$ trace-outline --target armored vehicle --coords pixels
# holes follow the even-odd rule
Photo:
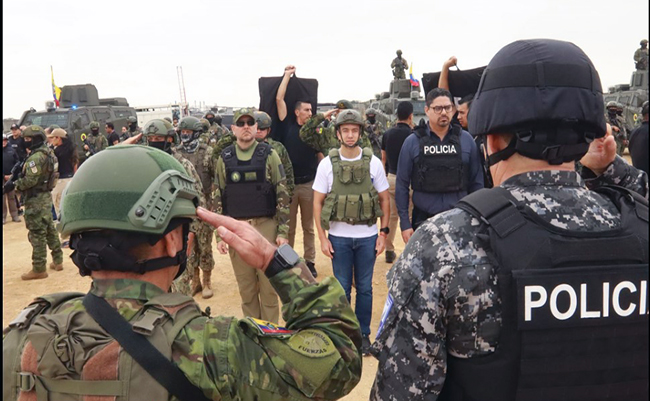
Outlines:
[[[413,104],[413,120],[416,125],[422,119],[427,119],[424,109],[425,105],[425,100],[423,97],[419,86],[412,86],[409,79],[395,79],[390,82],[389,91],[378,94],[375,99],[368,102],[368,108],[372,108],[379,111],[385,115],[388,121],[382,121],[384,116],[378,115],[378,119],[383,122],[386,126],[393,126],[397,118],[396,113],[398,104],[403,101],[408,101]]]
[[[614,101],[620,103],[623,107],[623,115],[626,127],[632,129],[641,123],[641,106],[648,98],[649,76],[648,70],[635,70],[631,77],[630,84],[619,84],[609,88],[607,93],[603,95],[605,105],[610,101]]]
[[[32,108],[24,112],[18,125],[37,125],[46,128],[54,124],[66,130],[70,139],[75,143],[81,164],[87,157],[83,148],[84,140],[90,133],[89,123],[97,120],[100,124],[100,132],[106,136],[105,123],[110,121],[114,124],[116,132],[121,132],[121,128],[126,125],[126,119],[131,116],[137,117],[135,109],[129,105],[125,98],[109,98],[99,99],[96,87],[91,84],[69,85],[61,87],[60,108],[56,107],[54,101],[46,101],[46,110],[38,111]]]

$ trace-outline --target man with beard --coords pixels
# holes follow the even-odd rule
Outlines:
[[[454,105],[451,93],[445,89],[435,88],[429,92],[426,98],[425,112],[429,119],[428,124],[424,122],[414,129],[415,134],[406,139],[400,152],[396,181],[396,200],[403,240],[407,243],[416,228],[429,218],[439,213],[450,209],[462,198],[468,194],[484,187],[483,175],[477,147],[471,135],[459,126],[450,124],[454,111]],[[413,210],[410,222],[408,217],[409,203],[409,186],[413,189]]]
[[[286,179],[283,166],[278,155],[268,143],[256,141],[257,125],[253,108],[242,108],[235,113],[232,128],[237,141],[224,149],[216,165],[214,200],[215,212],[248,222],[269,241],[280,246],[288,243],[288,224],[290,197],[286,185]],[[221,254],[229,253],[242,300],[242,310],[244,315],[277,324],[279,320],[279,307],[277,295],[267,277],[246,262],[244,257],[231,248],[217,234],[217,248]]]

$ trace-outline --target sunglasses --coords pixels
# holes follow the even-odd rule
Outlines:
[[[236,122],[236,126],[239,127],[243,127],[246,125],[250,126],[254,126],[256,123],[256,121],[254,120],[248,120],[244,121],[240,120]]]

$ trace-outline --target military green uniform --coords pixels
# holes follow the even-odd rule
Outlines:
[[[200,206],[205,207],[206,203],[201,179],[192,163],[184,157],[179,151],[172,147],[172,152],[171,154],[185,169],[190,177],[192,177],[195,181],[195,190],[200,193],[199,202]],[[190,264],[191,254],[188,262],[188,266],[185,270],[172,284],[172,292],[178,292],[187,295],[191,295],[191,284],[194,272],[194,268],[190,268]],[[190,226],[190,232],[195,233],[195,241],[199,241],[202,228],[201,227],[203,223],[197,219],[194,219]],[[199,247],[206,247],[205,243],[196,245]],[[204,235],[202,239],[206,239]]]
[[[406,60],[400,56],[398,56],[392,61],[391,66],[393,70],[394,79],[405,79],[405,70],[408,69],[408,64]]]
[[[52,202],[51,191],[56,183],[52,181],[54,177],[53,171],[58,178],[58,161],[53,151],[44,144],[38,148],[32,151],[26,160],[22,172],[23,176],[15,182],[16,189],[23,193],[25,204],[25,211],[24,215],[26,227],[29,231],[28,238],[33,247],[32,256],[32,267],[34,272],[42,273],[46,271],[47,257],[47,246],[51,251],[53,262],[58,265],[62,264],[63,258],[59,237],[54,227],[51,210],[53,206]]]
[[[188,379],[212,400],[284,400],[337,399],[349,393],[360,380],[362,367],[359,349],[361,341],[359,325],[339,283],[331,276],[316,284],[302,263],[293,268],[276,274],[269,280],[284,302],[283,319],[289,323],[286,328],[278,328],[246,318],[241,320],[220,316],[212,318],[200,315],[192,299],[176,294],[167,294],[157,286],[141,281],[128,279],[94,280],[90,293],[103,298],[131,323],[153,331],[163,329],[163,335],[184,316],[198,316],[183,324],[182,329],[168,341],[161,341],[167,348],[163,351]],[[69,294],[69,299],[48,310],[48,314],[33,318],[16,320],[3,339],[3,399],[8,401],[27,396],[35,400],[38,387],[21,391],[17,384],[25,382],[18,377],[47,381],[52,389],[78,379],[77,385],[67,387],[73,394],[93,392],[98,395],[109,384],[127,386],[131,399],[165,400],[172,399],[162,386],[145,373],[89,315],[82,304],[81,294]],[[154,324],[146,323],[147,311],[160,311],[166,316]],[[81,343],[72,340],[72,333],[94,333]],[[51,400],[63,399],[64,393],[50,395]],[[45,296],[36,300],[52,302],[55,296]]]
[[[331,149],[338,149],[340,144],[336,134],[336,130],[334,124],[330,124],[326,127],[319,126],[325,119],[324,114],[318,113],[307,121],[302,127],[299,134],[300,139],[305,143],[317,151],[322,153],[323,155],[327,155]],[[362,148],[367,147],[373,147],[367,135],[363,135],[361,135],[361,141],[360,145]]]
[[[635,65],[637,70],[647,70],[648,68],[648,61],[649,53],[648,48],[640,48],[635,51],[634,56]]]
[[[376,121],[373,125],[366,119],[365,132],[372,146],[373,154],[381,160],[381,143],[383,134],[385,131],[385,127],[380,121]]]
[[[242,299],[242,308],[244,315],[259,318],[277,323],[279,318],[277,295],[263,272],[246,264],[236,252],[231,247],[230,256]],[[288,228],[290,197],[283,168],[277,152],[271,150],[266,159],[266,173],[265,182],[271,183],[275,192],[276,209],[274,216],[255,216],[241,219],[246,220],[260,232],[270,243],[275,243],[277,237],[288,238]],[[236,175],[235,173],[230,177],[226,177],[226,165],[223,155],[217,160],[214,196],[214,208],[216,213],[231,215],[232,205],[224,212],[224,198],[227,185],[238,185],[233,182],[246,181],[249,173]],[[243,152],[236,143],[223,152],[233,151],[237,160],[241,162],[252,161],[257,149],[261,144],[254,142],[251,147]],[[251,193],[251,197],[262,197],[262,193],[258,195]],[[220,235],[216,234],[217,242],[221,241]],[[249,177],[254,180],[260,177]]]
[[[208,210],[212,210],[212,183],[214,180],[215,172],[213,158],[213,148],[202,142],[199,137],[199,144],[197,149],[193,152],[188,152],[185,146],[180,146],[175,149],[179,153],[193,165],[202,184],[203,193],[205,200],[205,206]],[[199,222],[195,233],[194,246],[188,260],[188,269],[194,269],[198,267],[202,270],[207,271],[213,270],[214,266],[214,259],[212,251],[212,243],[214,228],[206,222]]]
[[[620,130],[618,132],[612,131],[614,137],[617,145],[617,154],[621,157],[626,146],[627,135],[627,131],[625,125],[623,117],[621,116],[608,114],[607,117],[609,123],[612,127],[616,127]]]
[[[99,133],[96,135],[91,134],[86,134],[86,141],[88,146],[94,150],[94,153],[97,153],[107,148],[108,146],[108,140],[103,134]],[[89,151],[86,151],[87,155],[90,156]],[[81,137],[83,138],[84,133]]]

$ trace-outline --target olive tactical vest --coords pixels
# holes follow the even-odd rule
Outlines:
[[[332,163],[333,173],[332,189],[325,199],[321,214],[321,224],[324,229],[329,229],[329,221],[338,221],[350,224],[366,224],[370,226],[376,223],[377,218],[384,215],[379,204],[379,196],[373,184],[370,172],[370,163],[373,153],[371,148],[363,148],[361,160],[349,161],[342,161],[338,149],[331,149],[328,154]]]
[[[3,350],[3,401],[32,399],[35,391],[37,401],[74,401],[82,399],[82,395],[116,397],[116,401],[137,400],[167,400],[170,396],[167,390],[147,373],[81,306],[85,293],[57,293],[36,298],[4,331]],[[153,298],[142,307],[130,321],[134,331],[146,336],[153,346],[166,357],[171,359],[171,346],[181,330],[194,319],[203,316],[191,297],[176,293],[165,293]],[[68,309],[60,310],[64,303]]]
[[[30,196],[33,196],[39,193],[52,191],[55,187],[58,181],[59,176],[58,169],[58,160],[54,153],[55,152],[44,145],[35,150],[31,156],[35,156],[38,153],[44,153],[46,157],[46,161],[43,166],[43,171],[42,171],[37,184],[33,187],[24,192]],[[31,157],[28,157],[23,168],[23,174],[28,168],[32,168],[29,165]]]
[[[502,321],[498,345],[492,354],[473,358],[460,358],[448,355],[447,375],[439,401],[589,401],[648,400],[648,202],[639,195],[624,188],[606,187],[596,190],[614,203],[621,213],[621,228],[601,232],[571,231],[552,226],[523,205],[518,205],[507,190],[499,187],[479,190],[462,199],[457,206],[488,224],[488,235],[479,232],[476,238],[485,243],[499,262],[495,265],[502,311]]]

